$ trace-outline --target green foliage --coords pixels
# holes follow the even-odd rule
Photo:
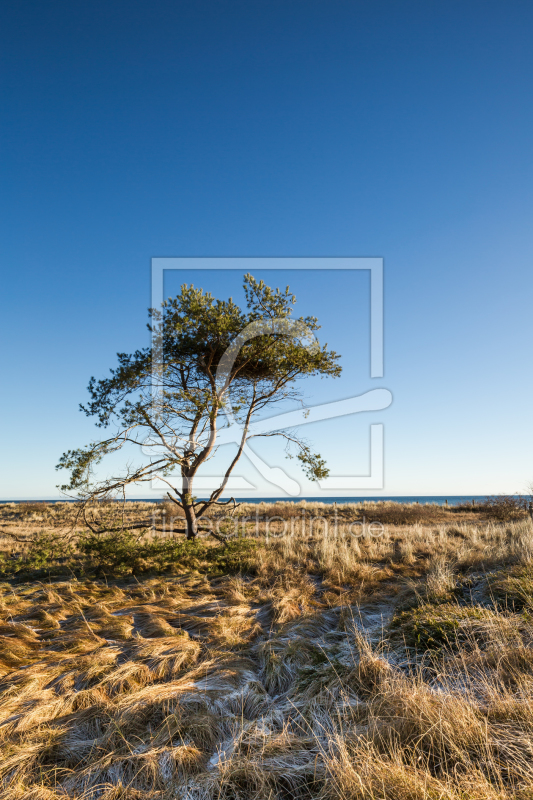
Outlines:
[[[307,446],[302,446],[297,456],[297,458],[303,467],[304,473],[310,480],[321,480],[325,478],[329,475],[329,469],[327,468],[325,460],[321,458],[320,454],[313,454]],[[292,458],[292,457],[289,453],[287,457]]]
[[[450,603],[438,605],[426,604],[396,615],[391,624],[391,630],[402,638],[407,646],[423,650],[436,650],[446,647],[455,647],[468,641],[468,623],[485,620],[493,615],[491,611],[479,607],[461,606]]]
[[[222,572],[231,573],[243,571],[244,572],[248,571],[252,565],[253,555],[259,543],[251,539],[241,538],[237,538],[229,541],[227,545],[216,549],[212,563],[216,565]]]
[[[42,533],[33,540],[26,551],[12,554],[0,553],[0,575],[9,578],[41,574],[58,574],[66,572],[77,574],[94,574],[116,577],[149,572],[163,572],[179,570],[201,570],[205,572],[234,573],[251,569],[252,557],[258,542],[244,538],[232,539],[227,544],[214,545],[202,538],[192,540],[180,539],[158,539],[144,541],[128,530],[116,533],[100,535],[92,534],[82,536],[75,547],[66,545],[64,538],[59,535]]]
[[[138,571],[143,561],[143,548],[139,545],[135,536],[127,530],[114,535],[88,535],[81,540],[79,547],[82,552],[96,568],[98,572],[107,572],[119,575]]]
[[[222,494],[223,485],[204,503],[191,503],[193,481],[199,469],[215,451],[218,430],[235,421],[243,425],[243,436],[236,456],[228,467],[228,477],[242,453],[246,439],[254,435],[251,427],[254,414],[262,413],[273,404],[300,398],[301,394],[295,382],[304,377],[317,375],[335,377],[340,376],[339,356],[317,341],[316,334],[320,327],[315,316],[292,318],[295,297],[288,290],[272,289],[248,274],[244,278],[247,309],[243,310],[230,299],[221,301],[199,288],[184,284],[177,296],[164,302],[161,309],[150,309],[153,346],[130,354],[119,353],[117,367],[104,379],[89,381],[90,402],[81,408],[87,415],[95,417],[99,428],[117,424],[117,432],[108,438],[63,453],[56,468],[70,470],[70,480],[60,489],[75,492],[81,500],[121,496],[126,486],[179,473],[179,488],[174,488],[176,503],[187,510],[188,532],[194,534],[195,523]],[[116,452],[126,445],[153,449],[154,456],[148,464],[131,465],[118,477],[94,481],[94,469],[108,453]],[[294,448],[307,475],[313,479],[325,478],[328,473],[324,460],[294,433],[274,431],[264,435],[281,436]]]
[[[206,554],[206,545],[197,540],[190,542],[182,540],[163,539],[147,542],[139,541],[138,537],[128,530],[110,535],[91,535],[84,537],[79,547],[88,560],[86,566],[88,570],[95,569],[99,573],[114,575],[137,574],[148,571],[165,571],[173,567],[197,568]]]
[[[107,442],[102,443],[94,442],[84,448],[80,448],[73,450],[69,450],[62,454],[55,469],[63,469],[70,470],[70,478],[69,483],[58,486],[61,491],[66,492],[77,490],[89,490],[91,477],[94,467],[98,465],[106,454],[112,451],[111,445]]]
[[[202,569],[206,571],[237,572],[249,567],[252,553],[257,545],[253,540],[243,539],[232,540],[226,545],[214,546],[201,539],[189,540],[161,539],[145,542],[141,541],[131,532],[126,531],[111,535],[91,535],[84,537],[79,547],[87,560],[86,569],[112,575],[139,574],[145,572],[162,572],[174,569]]]
[[[0,553],[0,573],[7,577],[40,571],[45,571],[53,573],[61,570],[62,566],[70,554],[70,549],[65,546],[64,539],[60,535],[42,532],[31,542],[29,548],[25,551],[8,556],[4,553]]]

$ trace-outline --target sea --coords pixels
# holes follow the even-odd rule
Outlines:
[[[284,503],[291,502],[297,503],[303,500],[310,503],[319,502],[330,504],[336,504],[390,501],[401,503],[410,503],[447,505],[458,505],[466,503],[482,503],[488,495],[467,495],[455,496],[451,495],[435,496],[420,495],[404,496],[381,496],[356,496],[352,497],[342,496],[315,496],[291,498],[283,497],[245,497],[235,498],[236,502],[248,503],[252,504],[266,502],[271,503],[280,502]],[[17,500],[0,500],[0,504],[11,502],[17,503],[36,502],[66,502],[60,498],[48,499],[39,498],[38,500],[33,499]],[[160,498],[128,498],[128,502],[161,502]]]
[[[321,502],[329,504],[335,504],[391,501],[399,503],[410,503],[447,505],[459,505],[465,503],[471,503],[473,499],[477,503],[481,503],[486,500],[487,495],[445,496],[428,496],[414,495],[412,496],[371,496],[363,497],[359,496],[353,497],[334,497],[316,496],[312,497],[284,498],[267,497],[263,498],[236,498],[237,502],[255,503],[268,502],[299,502],[303,500],[307,502]]]
[[[283,497],[243,498],[235,498],[237,502],[250,503],[273,502],[293,502],[297,503],[303,500],[310,503],[315,502],[320,502],[328,504],[375,502],[391,501],[399,503],[410,503],[447,505],[458,505],[466,503],[483,503],[486,499],[488,495],[476,495],[454,496],[450,495],[440,496],[428,496],[414,495],[412,496],[369,496],[365,497],[359,496],[352,497],[340,496],[334,497],[320,496],[291,498]]]

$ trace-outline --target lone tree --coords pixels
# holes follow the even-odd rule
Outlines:
[[[118,353],[118,367],[106,378],[89,380],[90,403],[79,406],[87,415],[96,417],[98,427],[115,426],[113,434],[84,448],[64,452],[56,468],[70,469],[70,482],[60,487],[64,492],[74,492],[84,512],[91,501],[125,495],[126,486],[159,479],[167,484],[169,498],[184,511],[187,539],[194,539],[203,526],[200,521],[213,506],[232,502],[219,500],[232,472],[253,436],[280,436],[286,440],[288,456],[296,455],[309,478],[320,479],[329,474],[323,459],[310,451],[309,445],[293,431],[253,428],[258,414],[278,403],[303,399],[295,381],[306,376],[340,376],[339,356],[317,342],[315,333],[320,327],[315,316],[295,319],[291,316],[296,297],[288,291],[273,290],[247,273],[243,281],[248,310],[241,310],[232,300],[215,300],[211,294],[185,284],[177,296],[164,302],[161,308],[149,310],[153,346],[130,354]],[[237,448],[217,489],[204,501],[193,497],[194,478],[223,441],[233,441]],[[126,466],[122,475],[96,481],[93,468],[108,454],[133,445],[150,455],[150,462]]]

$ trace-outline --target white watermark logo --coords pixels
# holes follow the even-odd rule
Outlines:
[[[339,521],[336,506],[332,519],[328,516],[310,514],[303,507],[299,515],[292,515],[288,518],[280,515],[261,515],[257,509],[253,515],[234,515],[230,514],[203,518],[203,529],[198,538],[206,538],[214,533],[219,536],[223,536],[226,542],[239,538],[259,538],[267,544],[272,540],[296,537],[303,540],[314,537],[331,538],[339,541],[343,538],[362,539],[377,539],[384,535],[386,526],[377,520],[363,515],[361,519],[347,523],[343,520]],[[182,516],[167,516],[164,510],[161,517],[155,509],[152,513],[152,532],[165,537],[173,538],[176,531],[181,533]]]
[[[284,317],[270,320],[257,320],[246,327],[225,352],[218,366],[216,376],[217,391],[224,402],[227,425],[217,434],[217,445],[239,443],[245,438],[251,438],[316,422],[364,412],[375,412],[385,410],[392,403],[392,394],[387,388],[376,388],[356,396],[282,413],[251,423],[247,432],[234,415],[227,389],[232,367],[242,347],[253,338],[271,333],[281,333],[295,337],[310,350],[317,347],[315,336],[302,322]],[[321,269],[370,270],[370,378],[383,378],[383,261],[379,258],[312,258],[308,259],[270,258],[245,259],[237,258],[153,258],[152,263],[152,307],[159,308],[164,300],[163,284],[165,272],[177,270],[238,270],[243,273],[258,270],[312,270]],[[318,480],[319,489],[324,492],[353,490],[382,489],[384,485],[384,423],[372,423],[370,427],[370,475],[329,476]],[[243,452],[262,477],[289,496],[297,496],[302,492],[296,475],[291,474],[289,468],[272,467],[246,443]],[[214,475],[209,477],[199,476],[195,479],[195,492],[216,489],[224,476]],[[255,488],[246,478],[234,476],[228,479],[225,487],[231,492]],[[154,386],[158,383],[154,365]]]

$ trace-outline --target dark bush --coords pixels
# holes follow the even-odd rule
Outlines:
[[[303,506],[294,502],[275,502],[267,505],[266,506],[262,504],[257,507],[257,513],[260,519],[263,518],[272,518],[274,517],[286,520],[297,517],[301,519],[307,509]]]
[[[190,541],[183,539],[158,539],[148,542],[140,540],[131,532],[126,531],[111,535],[91,535],[84,538],[78,546],[88,561],[85,568],[90,571],[95,569],[98,574],[116,575],[137,574],[150,571],[164,572],[174,568],[200,569],[230,572],[240,571],[248,566],[251,554],[257,543],[247,539],[230,540],[226,545],[213,545],[204,539],[197,539]]]
[[[442,508],[434,505],[429,505],[390,503],[392,504],[379,504],[374,507],[364,507],[361,512],[368,522],[376,521],[386,525],[412,525],[418,523],[425,523],[429,524],[440,520],[444,512]]]
[[[251,539],[237,538],[232,540],[224,547],[215,548],[214,558],[212,560],[222,572],[235,572],[246,571],[251,567],[252,557],[254,552],[257,547],[257,542]]]
[[[57,572],[71,554],[70,549],[61,536],[49,533],[41,533],[31,541],[27,550],[9,555],[5,553],[0,553],[0,574],[9,577],[37,572]]]
[[[506,495],[487,496],[482,506],[482,509],[486,515],[493,519],[500,521],[505,522],[521,519],[527,515],[528,507],[528,499],[522,496]]]
[[[172,520],[177,519],[185,519],[185,514],[183,510],[177,504],[173,502],[169,499],[164,499],[159,507],[162,516],[165,515],[166,524],[169,524]]]
[[[22,503],[18,503],[16,506],[16,512],[18,515],[23,517],[28,516],[34,513],[44,513],[50,508],[50,504],[46,502],[26,502]]]

